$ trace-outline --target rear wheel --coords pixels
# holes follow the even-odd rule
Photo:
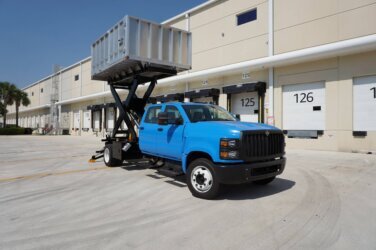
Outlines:
[[[188,186],[193,196],[204,199],[212,199],[216,197],[219,193],[220,189],[220,183],[219,183],[215,173],[213,164],[210,160],[203,158],[199,158],[190,163],[186,177]]]
[[[254,184],[261,185],[266,185],[273,181],[276,177],[274,177],[276,176],[265,179],[253,181]]]
[[[121,165],[122,161],[119,160],[114,158],[113,157],[112,145],[110,144],[109,144],[105,146],[103,156],[104,161],[105,165],[110,167],[117,166]]]

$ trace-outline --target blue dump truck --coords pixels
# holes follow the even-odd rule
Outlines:
[[[235,184],[251,182],[262,185],[270,183],[275,177],[283,172],[285,165],[285,143],[282,131],[274,127],[260,123],[251,123],[241,122],[223,108],[212,104],[175,102],[171,103],[154,103],[151,95],[159,79],[174,77],[180,72],[191,69],[191,33],[132,17],[126,16],[92,45],[92,79],[107,82],[119,113],[112,132],[103,139],[104,147],[91,157],[92,162],[103,157],[105,164],[110,167],[143,164],[147,161],[147,166],[154,168],[161,173],[171,176],[186,175],[186,182],[192,194],[198,198],[213,199],[219,194],[221,184]],[[127,98],[122,102],[118,91],[127,91]],[[142,97],[136,94],[140,85],[144,86]],[[126,129],[120,127],[123,122]]]

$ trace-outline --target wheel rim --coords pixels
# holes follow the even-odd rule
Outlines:
[[[110,159],[110,152],[109,148],[105,148],[104,153],[104,159],[105,163],[108,163]]]
[[[204,193],[210,190],[213,184],[213,177],[210,171],[207,167],[203,166],[196,166],[193,170],[191,174],[191,181],[192,185],[197,192]]]

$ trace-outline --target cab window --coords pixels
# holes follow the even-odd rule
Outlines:
[[[147,123],[155,123],[155,125],[158,121],[158,114],[161,110],[161,106],[154,106],[156,107],[152,107],[148,109],[144,122]]]
[[[180,120],[183,121],[183,119],[178,109],[174,106],[167,106],[165,111],[168,115],[168,123],[175,123],[178,118]]]

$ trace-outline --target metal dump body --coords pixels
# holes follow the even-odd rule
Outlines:
[[[169,69],[174,69],[178,72],[191,69],[191,33],[186,31],[170,27],[133,17],[126,16],[109,30],[95,42],[92,45],[91,51],[92,59],[92,80],[102,80],[107,81],[115,79],[125,75],[129,75],[138,70],[145,65],[153,65],[153,67],[159,67]]]

